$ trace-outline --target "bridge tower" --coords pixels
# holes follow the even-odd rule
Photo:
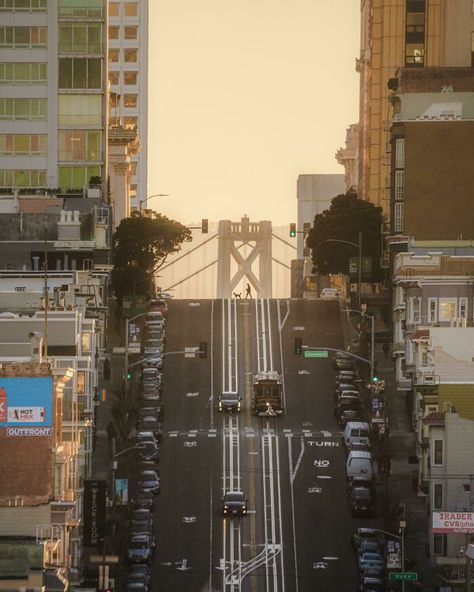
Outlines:
[[[239,223],[223,220],[219,221],[218,239],[217,298],[230,298],[236,288],[243,278],[247,279],[257,296],[263,298],[271,298],[272,294],[272,226],[271,221],[250,222],[248,217],[244,216]],[[251,246],[251,251],[246,257],[238,250],[245,245]],[[252,269],[252,264],[258,257],[258,279]],[[235,274],[231,278],[231,264],[232,258],[238,266]]]

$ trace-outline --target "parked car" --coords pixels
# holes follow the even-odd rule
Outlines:
[[[131,501],[132,505],[134,509],[146,509],[154,512],[154,497],[152,493],[148,492],[138,492],[135,496]]]
[[[150,442],[138,442],[137,445],[138,454],[139,458],[146,460],[159,460],[159,449],[157,445]]]
[[[149,586],[142,581],[133,580],[129,581],[127,578],[127,581],[125,585],[125,592],[148,592],[149,590]]]
[[[382,548],[384,540],[383,534],[379,530],[372,528],[361,527],[356,529],[351,539],[352,544],[357,553],[360,548],[362,544],[367,541],[376,542],[382,547],[379,548]]]
[[[373,575],[366,575],[361,577],[358,588],[358,592],[385,592],[387,589],[384,582],[384,578],[379,576]]]
[[[157,294],[157,298],[160,298],[165,300],[169,300],[173,298],[173,295],[169,292],[160,292],[158,293]]]
[[[321,292],[320,293],[320,298],[323,299],[333,300],[337,300],[340,298],[341,294],[339,289],[335,288],[327,287],[328,288],[323,288]]]
[[[143,520],[145,521],[131,521],[129,530],[132,535],[139,534],[153,534],[153,521],[149,521]]]
[[[138,431],[136,435],[137,442],[140,443],[150,443],[156,446],[158,445],[158,443],[152,431]]]
[[[381,553],[375,552],[364,552],[363,554],[359,555],[357,559],[358,563],[358,567],[360,571],[364,571],[368,568],[375,567],[376,569],[380,566],[383,570],[384,564],[384,559]]]
[[[337,408],[335,414],[337,420],[340,426],[344,428],[347,423],[351,421],[359,421],[363,418],[359,409],[354,409],[350,408],[346,409],[341,408]]]
[[[372,481],[373,475],[372,456],[370,452],[360,451],[351,451],[348,455],[346,463],[346,474],[349,481],[354,480],[361,480]]]
[[[151,564],[155,544],[153,538],[147,534],[133,535],[128,543],[127,556],[129,561],[135,563],[142,563]]]
[[[337,401],[342,392],[347,391],[354,391],[358,393],[359,393],[357,386],[353,383],[349,382],[342,382],[334,385],[334,399]]]
[[[138,417],[141,421],[146,418],[151,418],[156,417],[160,421],[162,421],[164,417],[164,404],[159,404],[155,406],[149,406],[143,407],[138,410]]]
[[[226,516],[230,515],[233,516],[245,516],[247,513],[247,506],[248,500],[246,500],[244,493],[241,491],[227,491],[222,499],[223,514]]]
[[[168,307],[165,299],[164,298],[160,298],[158,299],[154,299],[150,304],[153,311],[159,311],[164,316],[162,317],[166,317],[168,312]]]
[[[148,357],[142,362],[142,366],[145,367],[154,367],[160,370],[162,369],[163,365],[163,357],[160,355],[154,355],[149,357]]]
[[[140,472],[139,477],[138,485],[138,489],[142,491],[149,491],[156,494],[160,493],[160,479],[157,474],[155,470],[146,470]]]
[[[151,417],[146,417],[137,421],[137,431],[147,431],[152,432],[157,442],[160,443],[162,440],[163,436],[160,422],[156,416],[149,416]]]
[[[352,514],[353,517],[360,516],[364,516],[375,517],[376,513],[376,498],[374,489],[369,485],[363,485],[359,482],[358,482],[350,487],[348,493],[348,499]]]
[[[127,576],[127,583],[134,582],[140,582],[144,584],[149,587],[151,583],[151,572],[149,566],[138,564],[130,566]]]
[[[343,443],[346,448],[350,447],[354,443],[369,444],[369,424],[366,422],[348,422],[345,427],[343,437]]]
[[[357,366],[356,361],[352,356],[346,353],[342,352],[336,352],[333,357],[333,367],[337,369],[355,370]]]

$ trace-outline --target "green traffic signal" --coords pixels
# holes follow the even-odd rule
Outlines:
[[[296,237],[296,225],[295,223],[291,223],[290,226],[290,237]]]
[[[129,370],[127,372],[127,380],[131,380],[132,376],[132,372],[133,371]]]

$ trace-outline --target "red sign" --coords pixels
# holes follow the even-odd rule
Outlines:
[[[474,513],[470,512],[432,512],[433,521],[432,530],[435,533],[474,533]]]
[[[6,422],[7,420],[7,393],[5,389],[1,387],[0,388],[0,422]]]

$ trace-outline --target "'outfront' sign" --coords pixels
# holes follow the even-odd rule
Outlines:
[[[470,512],[432,512],[433,520],[433,524],[432,529],[433,533],[443,533],[447,534],[452,533],[474,533],[474,513]]]

